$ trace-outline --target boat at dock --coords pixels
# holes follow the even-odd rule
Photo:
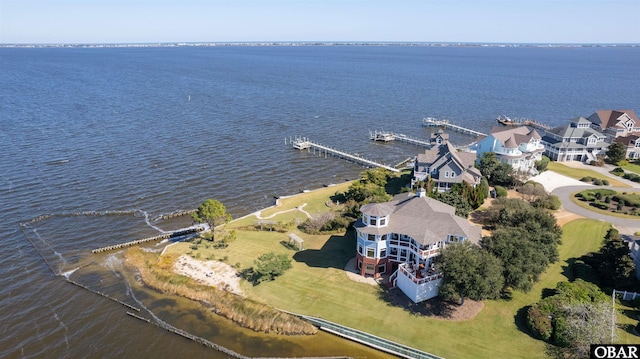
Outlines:
[[[511,118],[507,116],[499,115],[496,120],[499,124],[506,126],[520,126],[524,125],[524,122],[516,119],[517,120],[511,119]]]
[[[499,115],[496,120],[500,124],[506,126],[528,126],[533,127],[537,129],[544,130],[550,130],[552,127],[541,123],[534,120],[523,118],[518,118],[512,119],[507,116]]]

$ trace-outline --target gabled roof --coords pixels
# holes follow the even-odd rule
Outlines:
[[[620,127],[619,123],[620,117],[626,114],[630,119],[634,120],[636,124],[640,124],[640,121],[636,115],[633,110],[598,110],[590,116],[588,118],[589,121],[599,126],[603,130],[607,128],[614,127]]]
[[[448,142],[442,144],[425,151],[425,153],[417,155],[417,162],[429,167],[432,169],[438,169],[447,164],[455,164],[463,173],[463,180],[472,184],[477,183],[473,176],[481,177],[480,172],[474,166],[476,159],[476,154],[471,152],[459,152]]]
[[[491,131],[491,135],[502,143],[505,148],[517,148],[520,144],[529,142],[533,139],[541,140],[541,137],[536,130],[525,126],[520,126],[518,127],[508,128],[506,129],[498,127],[494,127]]]
[[[480,227],[472,224],[464,218],[455,215],[455,208],[451,206],[426,196],[420,197],[411,193],[402,193],[394,197],[391,202],[383,203],[394,209],[389,218],[388,226],[379,228],[366,226],[360,219],[355,225],[364,233],[373,234],[387,234],[392,233],[405,234],[423,245],[434,243],[447,239],[448,235],[466,236],[471,242],[478,244],[482,236]]]

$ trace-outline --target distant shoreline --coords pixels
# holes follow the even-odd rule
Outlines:
[[[180,47],[214,47],[235,46],[239,47],[254,46],[274,47],[282,46],[382,46],[444,47],[488,47],[503,48],[507,47],[514,48],[522,47],[545,48],[631,48],[640,47],[640,43],[493,43],[471,42],[397,42],[353,41],[250,41],[246,42],[159,42],[137,43],[0,43],[0,48],[157,48]]]

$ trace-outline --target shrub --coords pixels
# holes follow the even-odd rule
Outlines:
[[[556,210],[560,209],[561,205],[561,201],[560,200],[557,196],[553,195],[550,195],[545,198],[540,198],[535,201],[532,203],[534,207],[542,208],[552,210]]]
[[[602,179],[602,184],[604,185],[608,185],[611,183],[606,179]]]
[[[620,167],[617,167],[612,170],[609,172],[617,176],[621,176],[625,173],[624,169]]]
[[[553,328],[551,320],[551,313],[546,311],[542,311],[538,304],[535,304],[528,309],[527,314],[527,323],[532,332],[536,335],[543,340],[548,341],[551,337],[553,333]]]
[[[580,181],[585,182],[591,182],[593,181],[593,177],[587,176],[580,178]]]
[[[508,193],[506,189],[507,188],[505,188],[501,186],[496,186],[494,187],[496,192],[497,197],[507,197]]]
[[[640,180],[640,175],[636,174],[637,173],[632,173],[628,172],[623,175],[623,178],[636,182],[639,182]]]
[[[608,210],[609,208],[609,204],[597,200],[593,202],[592,205],[593,206],[600,209],[604,210]]]
[[[286,254],[276,254],[273,252],[269,252],[258,257],[254,262],[256,266],[253,269],[252,283],[258,284],[264,281],[271,281],[284,273],[284,272],[292,267],[291,261]]]

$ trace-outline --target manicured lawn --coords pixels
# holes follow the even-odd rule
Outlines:
[[[579,180],[584,177],[590,177],[602,179],[607,179],[612,187],[621,187],[630,188],[631,186],[618,180],[615,175],[605,175],[595,171],[587,169],[574,168],[566,166],[560,163],[551,161],[549,164],[547,169],[566,176]]]
[[[571,193],[570,199],[571,201],[581,207],[589,210],[595,212],[612,216],[621,218],[638,219],[640,220],[639,216],[631,214],[628,214],[601,209],[593,206],[588,202],[582,200],[575,196],[582,191]]]
[[[532,337],[523,330],[519,315],[525,307],[539,301],[543,288],[555,288],[556,282],[571,279],[570,263],[572,259],[599,248],[609,224],[600,221],[581,219],[566,224],[563,228],[563,243],[559,249],[561,260],[548,268],[531,291],[527,293],[515,292],[512,300],[485,301],[483,310],[473,319],[465,321],[449,321],[414,314],[404,308],[392,305],[385,300],[385,290],[381,287],[355,282],[349,279],[343,269],[348,260],[355,255],[355,239],[352,232],[327,236],[312,236],[293,231],[305,239],[305,251],[295,252],[285,248],[279,242],[288,240],[287,233],[247,231],[238,231],[237,240],[224,249],[205,249],[203,244],[198,251],[203,259],[212,255],[217,259],[224,258],[230,264],[239,263],[240,268],[250,267],[259,255],[270,251],[290,254],[293,259],[293,268],[272,282],[268,282],[255,286],[243,281],[243,290],[247,296],[284,310],[320,317],[380,336],[448,358],[544,358],[545,343]],[[169,247],[172,252],[194,252],[188,242]],[[283,203],[282,208],[292,208],[304,202],[311,203],[309,198],[299,198],[293,203]],[[624,343],[636,339],[619,330]],[[314,198],[323,205],[327,198]],[[331,196],[336,190],[332,187],[326,194]],[[272,218],[278,221],[281,214]],[[299,196],[315,195],[315,192]]]
[[[626,165],[622,167],[624,169],[628,171],[634,172],[638,174],[640,174],[640,162],[636,162],[632,163],[629,163]]]

